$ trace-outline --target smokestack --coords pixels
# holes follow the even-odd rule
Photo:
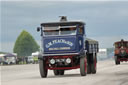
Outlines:
[[[60,21],[63,21],[61,22],[66,21],[67,21],[67,16],[58,16],[60,17]]]
[[[121,39],[121,43],[122,42],[125,40]]]

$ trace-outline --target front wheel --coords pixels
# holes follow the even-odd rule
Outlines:
[[[80,70],[81,76],[86,76],[86,71],[87,73],[86,69],[87,71],[87,62],[85,57],[81,57],[83,58],[80,58]]]
[[[118,57],[116,55],[115,57],[115,64],[118,65],[120,64],[120,61],[118,61]]]
[[[59,70],[59,75],[64,75],[64,70]]]
[[[88,63],[87,68],[87,74],[91,74],[91,65],[92,64]]]
[[[55,76],[56,75],[64,75],[64,72],[66,71],[62,70],[53,70]]]
[[[59,70],[53,70],[54,74],[55,75],[59,75]]]
[[[48,69],[46,69],[46,64],[45,60],[39,60],[39,62],[40,74],[42,78],[46,78],[47,76]]]

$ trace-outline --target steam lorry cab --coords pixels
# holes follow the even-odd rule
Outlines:
[[[65,70],[75,69],[80,68],[80,72],[81,76],[85,76],[87,72],[88,73],[92,73],[95,74],[96,72],[97,55],[98,49],[98,42],[94,40],[86,38],[85,29],[85,23],[80,21],[68,21],[67,22],[66,17],[63,16],[59,22],[55,22],[41,23],[41,27],[39,27],[38,26],[37,31],[41,31],[41,45],[42,49],[39,55],[38,56],[39,61],[40,73],[41,77],[43,78],[47,77],[48,71],[49,70],[53,70],[54,74],[57,75],[64,75]]]

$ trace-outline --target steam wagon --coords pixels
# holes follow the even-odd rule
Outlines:
[[[122,38],[121,41],[118,41],[114,43],[115,49],[114,55],[116,56],[114,56],[115,60],[115,64],[118,65],[121,63],[119,62],[128,61],[128,41],[124,41]]]
[[[36,30],[41,32],[41,51],[38,56],[39,61],[39,65],[40,73],[41,77],[43,78],[47,77],[48,71],[49,70],[53,70],[55,76],[56,75],[64,75],[64,72],[67,70],[76,69],[80,68],[80,72],[81,76],[85,76],[87,73],[91,74],[89,73],[95,74],[96,72],[97,57],[98,47],[98,41],[93,40],[88,38],[86,38],[85,29],[85,23],[81,21],[67,21],[67,20],[66,16],[61,16],[61,18],[59,22],[55,22],[41,23],[40,27],[36,28],[38,29]]]

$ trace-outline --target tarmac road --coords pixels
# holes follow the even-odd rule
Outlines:
[[[108,60],[106,61],[100,61],[99,60],[97,69],[97,74],[89,74],[86,76],[80,76],[80,74],[79,69],[74,70],[66,71],[64,76],[54,76],[53,72],[51,69],[48,73],[48,77],[46,78],[41,78],[39,72],[38,64],[20,65],[5,66],[1,66],[1,70],[0,68],[1,74],[1,85],[128,85],[128,61],[126,64],[125,62],[120,65],[116,65],[114,64],[114,60]]]

